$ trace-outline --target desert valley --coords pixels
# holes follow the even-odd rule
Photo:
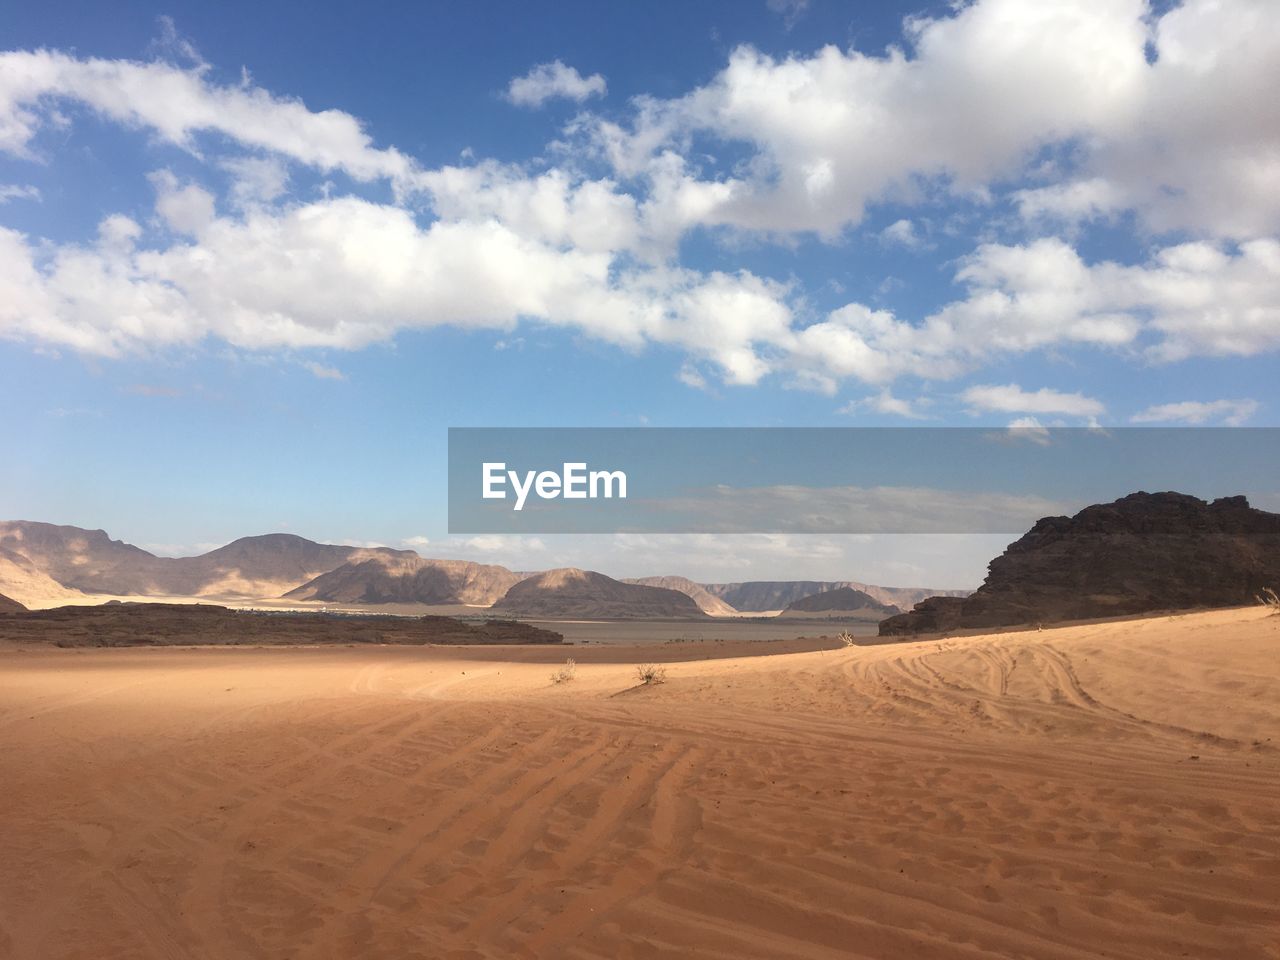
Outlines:
[[[947,598],[850,582],[708,585],[669,575],[630,583],[575,569],[524,575],[495,567],[276,537],[249,538],[199,558],[164,560],[98,533],[24,522],[0,526],[6,588],[20,595],[0,612],[0,771],[10,790],[0,837],[0,954],[17,958],[599,957],[1126,958],[1280,958],[1280,619],[1260,584],[1280,575],[1280,519],[1233,497],[1209,503],[1177,494],[1141,494],[1041,523],[997,558],[978,592]],[[586,619],[606,642],[583,642],[561,628]],[[716,624],[713,642],[688,642],[691,624]],[[845,629],[858,618],[882,632]]]

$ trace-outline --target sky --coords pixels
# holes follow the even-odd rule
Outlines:
[[[1008,538],[450,536],[445,513],[447,428],[471,426],[1276,426],[1280,301],[1280,82],[1280,35],[1266,0],[1067,0],[852,4],[821,0],[639,3],[346,4],[12,3],[0,9],[0,406],[10,440],[0,468],[0,515],[93,527],[164,554],[194,553],[245,534],[285,531],[332,542],[378,543],[532,569],[572,562],[618,575],[683,573],[703,579],[818,578],[971,587]]]

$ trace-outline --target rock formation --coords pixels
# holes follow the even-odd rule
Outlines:
[[[492,610],[518,616],[545,619],[561,619],[702,618],[706,616],[692,598],[676,590],[619,581],[599,573],[572,568],[562,568],[538,574],[513,585],[502,599],[493,606]]]
[[[1223,498],[1209,503],[1185,494],[1137,492],[1112,503],[1090,506],[1072,517],[1046,517],[990,563],[986,582],[967,598],[929,598],[910,612],[886,619],[880,626],[880,635],[899,635],[1129,615],[1149,612],[1252,604],[1263,587],[1280,584],[1280,515],[1253,509],[1243,496]]]

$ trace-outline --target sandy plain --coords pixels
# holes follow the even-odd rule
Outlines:
[[[1254,608],[957,639],[747,656],[796,645],[708,644],[550,648],[273,648],[54,649],[32,646],[0,650],[0,861],[0,956],[24,960],[143,958],[819,957],[896,958],[1280,958],[1280,618]],[[666,659],[667,682],[637,687],[635,662]],[[576,679],[556,686],[548,677],[569,655],[578,658]]]

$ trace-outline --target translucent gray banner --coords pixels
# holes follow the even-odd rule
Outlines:
[[[449,529],[452,534],[475,533],[1021,533],[1043,516],[1067,514],[1138,491],[1174,490],[1208,499],[1244,493],[1256,507],[1274,511],[1280,504],[1280,428],[454,428],[449,430]]]

